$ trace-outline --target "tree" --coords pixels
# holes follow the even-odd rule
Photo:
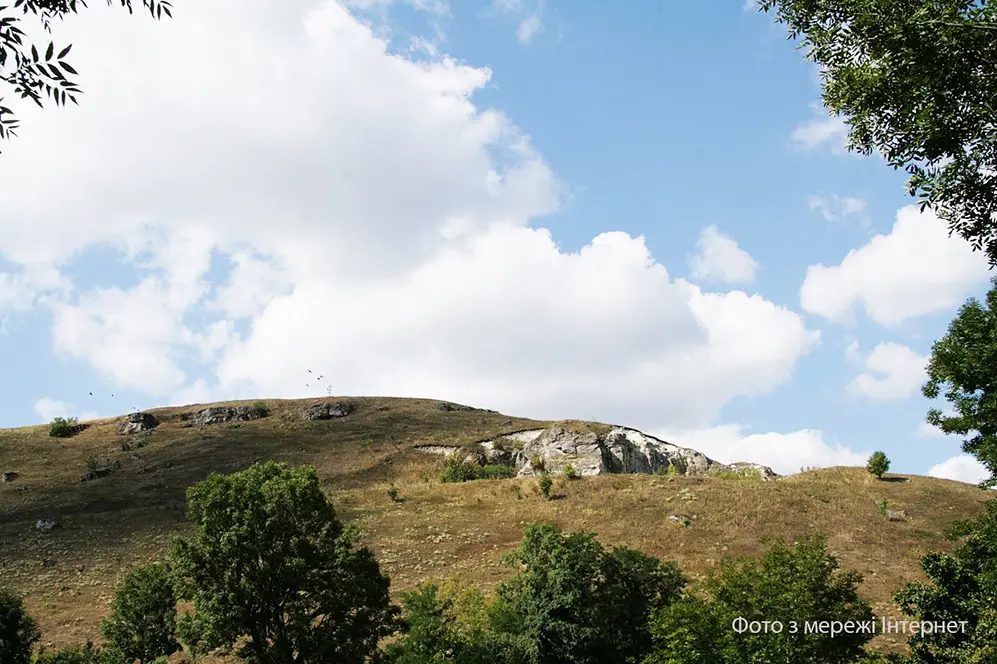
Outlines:
[[[823,664],[851,664],[864,654],[863,647],[874,635],[870,633],[837,634],[806,632],[804,621],[868,621],[873,619],[871,607],[858,596],[857,589],[862,577],[856,572],[841,572],[836,557],[827,551],[825,537],[814,535],[789,544],[777,539],[760,559],[725,559],[703,584],[704,598],[689,594],[655,613],[651,620],[651,633],[654,640],[653,652],[644,660],[644,664],[741,664],[745,662],[819,662]],[[778,633],[763,631],[756,633],[735,629],[738,618],[747,621],[780,621],[784,628]]]
[[[904,615],[931,622],[965,621],[965,628],[943,633],[918,634],[909,638],[913,664],[985,664],[997,661],[997,545],[997,500],[992,499],[985,503],[985,513],[977,519],[957,522],[949,533],[949,538],[959,542],[951,554],[930,552],[921,557],[921,566],[931,583],[910,583],[894,596]]]
[[[533,524],[526,529],[519,548],[508,560],[521,570],[500,586],[491,608],[493,628],[498,632],[518,636],[530,644],[530,661],[536,664],[587,664],[625,662],[630,656],[638,660],[649,650],[652,641],[646,622],[653,611],[668,605],[678,597],[686,582],[677,566],[630,549],[616,548],[606,551],[590,532],[565,533],[554,524]]]
[[[0,80],[13,88],[13,92],[23,99],[29,99],[43,108],[43,97],[52,101],[58,106],[64,106],[67,100],[77,103],[77,95],[82,92],[73,79],[78,73],[65,59],[71,48],[71,44],[57,50],[53,42],[37,44],[26,41],[26,34],[18,25],[23,19],[17,16],[31,14],[38,19],[45,31],[50,33],[53,19],[61,19],[70,13],[77,13],[80,6],[87,7],[85,0],[12,0],[12,4],[0,6],[0,68],[8,67],[8,71],[0,74]],[[4,97],[0,97],[0,140],[15,136],[19,124],[10,108],[2,105]],[[154,19],[160,19],[163,14],[171,17],[171,2],[167,0],[141,0]],[[132,0],[120,0],[121,6],[133,13]],[[109,6],[114,4],[114,0],[107,0]]]
[[[162,656],[168,656],[180,648],[176,638],[176,599],[168,566],[162,563],[154,563],[132,570],[116,588],[110,615],[103,620],[101,626],[103,635],[111,645],[131,661],[137,660],[142,664]]]
[[[393,664],[434,664],[446,662],[459,662],[463,664],[527,664],[530,660],[529,642],[516,636],[496,632],[491,629],[487,604],[480,590],[475,587],[462,587],[451,581],[441,586],[434,584],[424,585],[401,596],[404,613],[404,635],[387,648],[387,660]]]
[[[970,435],[962,444],[963,451],[976,457],[992,475],[980,484],[985,487],[997,486],[997,374],[994,370],[997,360],[997,278],[986,296],[986,305],[972,298],[962,306],[943,337],[934,343],[927,369],[928,380],[921,390],[926,398],[935,399],[942,395],[949,403],[953,413],[945,416],[940,409],[934,408],[927,413],[927,422],[947,434]]]
[[[890,462],[885,453],[881,451],[876,451],[868,458],[866,469],[874,476],[881,481],[883,474],[889,470]]]
[[[269,461],[229,475],[213,474],[188,490],[188,519],[197,529],[195,537],[177,539],[171,553],[178,598],[194,602],[194,612],[181,618],[183,640],[197,653],[221,647],[232,649],[239,640],[237,655],[254,664],[319,664],[327,662],[358,664],[368,661],[377,651],[379,639],[394,631],[398,609],[389,602],[389,583],[370,550],[359,545],[359,531],[341,523],[320,484],[314,467],[293,468]]]
[[[921,200],[921,210],[929,206],[957,233],[987,254],[991,264],[997,263],[997,75],[997,8],[990,0],[760,0],[761,11],[774,11],[777,20],[787,26],[790,39],[799,39],[808,59],[821,67],[824,106],[848,122],[850,148],[865,155],[878,150],[895,169],[904,168],[909,175],[908,191]]]
[[[22,598],[10,590],[0,587],[0,664],[28,664],[31,660],[31,652],[34,645],[40,638],[40,633],[35,622],[25,611]]]
[[[111,648],[98,648],[89,642],[84,646],[74,646],[66,647],[50,652],[42,649],[32,664],[133,664],[133,659],[127,659],[121,652]],[[152,664],[166,664],[166,659],[158,660]]]

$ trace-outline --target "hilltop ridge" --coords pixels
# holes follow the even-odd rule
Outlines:
[[[69,438],[50,437],[48,425],[0,430],[0,471],[17,475],[0,486],[0,575],[27,595],[26,602],[52,643],[78,643],[94,637],[115,585],[129,567],[163,553],[171,535],[185,532],[184,490],[212,472],[232,472],[264,459],[314,465],[342,517],[359,524],[398,592],[433,577],[453,574],[492,587],[509,573],[500,558],[517,544],[524,524],[537,520],[553,521],[566,528],[592,530],[607,544],[627,545],[678,563],[696,577],[725,555],[754,555],[762,550],[762,536],[790,537],[821,529],[844,566],[866,574],[863,590],[878,611],[895,612],[890,597],[904,582],[921,578],[916,556],[923,549],[950,549],[943,532],[954,519],[976,516],[986,495],[970,484],[910,475],[899,481],[877,481],[861,468],[830,468],[763,481],[764,473],[728,473],[666,471],[671,462],[693,452],[627,428],[582,421],[538,421],[436,400],[371,397],[329,397],[317,399],[241,401],[152,409],[143,413],[91,421]],[[519,477],[452,484],[438,482],[443,459],[426,448],[485,455],[484,463],[496,462],[496,454],[508,454]],[[529,457],[545,449],[557,500],[541,500]],[[557,474],[569,463],[612,466],[616,459],[630,472],[646,463],[649,474],[586,472],[576,481]],[[881,511],[882,502],[910,516],[891,522]],[[398,503],[387,498],[388,481],[400,491]],[[517,431],[523,448],[515,450]]]

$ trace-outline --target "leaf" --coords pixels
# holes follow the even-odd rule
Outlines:
[[[54,52],[54,43],[50,42],[46,50],[45,59],[46,61],[50,61]]]
[[[78,75],[78,72],[71,66],[67,62],[60,61],[58,64],[65,70],[70,74],[74,75]]]
[[[32,45],[31,47],[32,59],[36,64],[39,60],[39,54],[35,45]]]
[[[57,57],[58,60],[62,60],[70,51],[72,47],[72,43],[59,52],[59,53]]]

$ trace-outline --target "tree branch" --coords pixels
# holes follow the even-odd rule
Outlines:
[[[997,24],[985,23],[961,23],[939,20],[929,20],[924,23],[931,25],[942,25],[950,27],[966,28],[993,31],[997,31]]]

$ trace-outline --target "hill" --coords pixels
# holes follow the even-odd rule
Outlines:
[[[536,480],[527,477],[448,484],[438,482],[441,458],[426,449],[471,449],[476,442],[498,440],[511,433],[558,427],[568,432],[606,436],[613,426],[579,421],[542,422],[427,400],[391,398],[267,400],[260,419],[203,423],[205,405],[148,410],[159,424],[149,430],[120,434],[119,426],[142,430],[145,415],[91,421],[69,438],[50,437],[48,425],[0,430],[0,472],[18,473],[0,485],[0,578],[27,595],[27,608],[38,618],[45,643],[61,645],[96,639],[115,584],[131,566],[160,555],[172,535],[184,532],[184,489],[214,472],[232,472],[264,459],[315,465],[341,516],[359,523],[398,592],[430,578],[453,574],[490,588],[509,574],[499,559],[517,544],[525,523],[548,519],[568,529],[593,530],[604,543],[630,546],[665,559],[675,559],[689,576],[698,577],[725,555],[754,555],[763,551],[762,537],[791,537],[818,529],[828,533],[830,546],[845,567],[865,573],[863,592],[879,613],[896,616],[891,594],[908,581],[920,579],[917,555],[925,549],[951,549],[943,534],[953,519],[976,517],[986,494],[969,484],[918,476],[877,481],[861,468],[830,468],[762,482],[734,472],[718,475],[604,474],[571,480],[558,476],[552,501],[540,499]],[[257,406],[248,401],[209,405],[247,414]],[[890,509],[907,511],[906,520],[890,521],[879,508],[884,500]],[[394,503],[387,495],[389,479],[397,486],[401,500]],[[218,410],[213,412],[220,420],[237,412]]]

